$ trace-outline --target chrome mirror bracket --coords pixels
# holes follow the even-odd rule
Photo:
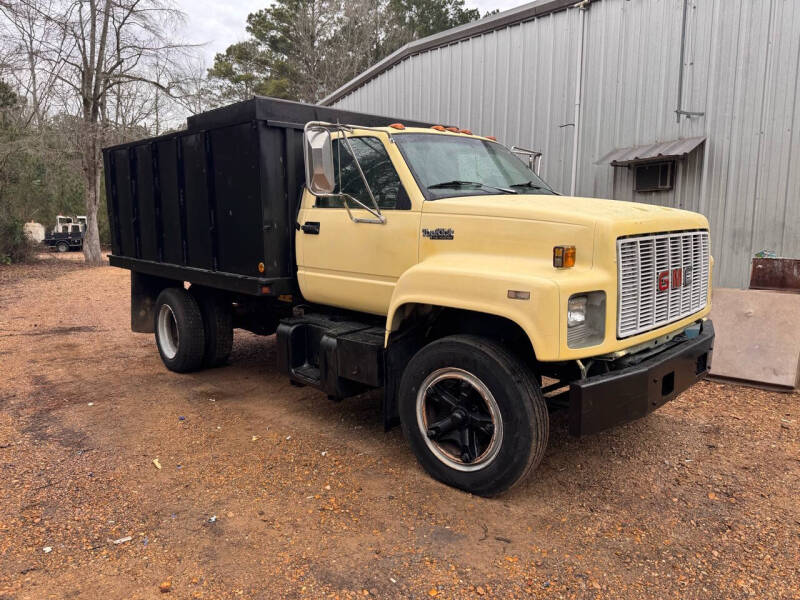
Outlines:
[[[374,128],[329,123],[320,121],[307,122],[304,128],[304,137],[308,138],[309,132],[315,129],[324,129],[330,132],[338,132],[352,157],[370,200],[371,206],[368,205],[349,194],[341,192],[337,193],[322,191],[316,194],[307,181],[307,187],[312,194],[318,197],[333,197],[342,198],[344,207],[349,217],[354,223],[386,224],[386,218],[382,213],[353,148],[347,136],[347,132],[352,132],[355,128],[377,131],[384,133],[384,131]],[[374,218],[357,217],[352,213],[349,203],[350,201],[371,214]],[[306,152],[306,172],[309,173],[309,153]],[[341,169],[334,169],[338,174],[340,187],[341,189]],[[391,138],[391,134],[387,134]]]

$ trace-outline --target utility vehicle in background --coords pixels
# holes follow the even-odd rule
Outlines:
[[[436,479],[479,495],[495,495],[523,479],[543,458],[549,435],[548,407],[566,407],[572,434],[584,435],[645,416],[701,379],[709,370],[714,333],[709,314],[712,264],[707,220],[699,214],[657,206],[558,195],[527,165],[499,142],[457,127],[405,121],[258,97],[189,118],[187,130],[104,150],[106,186],[113,244],[110,264],[131,270],[131,325],[134,332],[153,333],[165,367],[183,373],[226,363],[235,327],[276,338],[279,369],[296,384],[315,387],[336,400],[380,387],[386,427],[400,423],[421,465]]]
[[[52,230],[46,233],[42,243],[51,249],[62,253],[72,250],[81,250],[83,246],[83,242],[86,228],[86,217],[82,216],[70,217],[59,215],[56,218],[56,224]]]

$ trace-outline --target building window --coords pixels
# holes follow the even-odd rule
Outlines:
[[[672,189],[674,185],[675,167],[675,161],[667,161],[663,162],[643,163],[634,166],[635,176],[634,190],[637,192],[644,192],[663,191]]]

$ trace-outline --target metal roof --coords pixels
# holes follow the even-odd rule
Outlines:
[[[433,48],[443,46],[515,24],[531,20],[575,5],[578,0],[537,0],[503,12],[417,40],[410,42],[349,81],[319,102],[320,105],[328,106],[345,96],[366,82],[399,63],[408,57]]]
[[[631,164],[662,159],[673,159],[684,158],[705,142],[706,136],[700,136],[650,144],[616,149],[602,157],[596,164],[609,163],[613,166],[627,166]]]

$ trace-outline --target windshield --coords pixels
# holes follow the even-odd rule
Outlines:
[[[504,194],[555,194],[553,190],[515,155],[501,144],[474,138],[422,133],[405,133],[393,136],[421,186],[429,199],[469,195]]]

